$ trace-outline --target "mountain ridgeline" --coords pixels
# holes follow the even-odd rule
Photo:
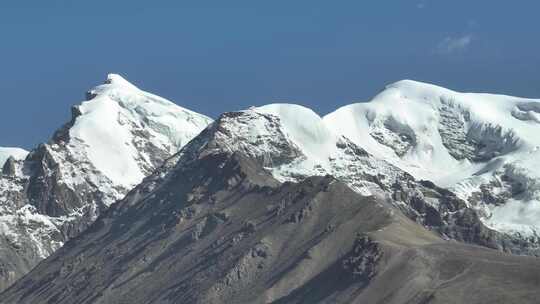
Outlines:
[[[0,303],[493,303],[534,303],[540,295],[540,245],[539,238],[540,216],[533,211],[540,202],[539,174],[532,169],[539,160],[540,141],[534,132],[540,130],[540,101],[497,95],[460,93],[410,80],[390,85],[370,102],[349,105],[323,117],[306,108],[288,104],[274,104],[223,114],[214,121],[140,90],[117,75],[109,75],[107,83],[90,91],[86,102],[73,108],[73,119],[56,132],[49,143],[38,146],[23,159],[7,156],[0,182],[0,228],[3,249],[0,253],[0,272],[5,290],[0,296]]]

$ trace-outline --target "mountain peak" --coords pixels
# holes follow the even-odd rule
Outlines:
[[[409,79],[403,79],[386,85],[386,88],[408,88],[410,89],[414,88],[419,89],[423,89],[448,90],[448,89],[431,83],[425,82]]]
[[[94,87],[86,92],[86,99],[87,101],[91,100],[100,95],[118,95],[118,93],[114,93],[120,91],[122,92],[143,93],[143,91],[139,89],[119,74],[109,73],[103,83]]]
[[[394,104],[400,102],[406,102],[412,100],[422,101],[424,103],[433,103],[437,104],[441,97],[448,96],[453,96],[459,93],[443,87],[428,83],[407,79],[405,79],[386,85],[384,90],[375,96],[371,101],[373,102]]]
[[[29,269],[58,248],[66,241],[88,227],[102,211],[125,194],[204,129],[212,121],[208,117],[183,108],[170,101],[139,89],[117,74],[108,74],[105,83],[94,88],[89,92],[87,100],[72,108],[72,119],[56,131],[49,143],[38,145],[26,158],[27,151],[9,148],[0,148],[0,264],[0,290],[5,288]],[[9,236],[14,246],[6,244],[5,234]],[[8,160],[5,171],[3,163]]]
[[[109,84],[111,85],[124,87],[133,89],[137,89],[138,88],[123,77],[121,75],[113,73],[109,73],[105,82],[105,84]]]
[[[536,149],[540,144],[538,134],[540,119],[540,100],[484,93],[461,93],[430,84],[409,80],[403,80],[389,85],[369,102],[345,106],[325,116],[324,120],[334,131],[347,137],[373,155],[381,157],[417,178],[429,180],[440,186],[449,188],[482,212],[482,218],[487,225],[496,230],[524,235],[537,235],[540,230],[540,216],[528,201],[540,201],[540,193],[537,186],[540,175],[529,168],[538,167],[538,153]],[[493,197],[485,198],[487,192]]]
[[[108,74],[105,84],[96,87],[90,91],[91,98],[77,107],[79,114],[69,131],[71,137],[84,142],[86,151],[93,164],[102,172],[118,184],[131,187],[140,181],[144,175],[139,166],[140,152],[137,141],[141,134],[145,134],[146,139],[153,145],[164,151],[175,153],[186,143],[210,123],[211,119],[203,115],[185,109],[168,100],[139,89],[118,74]]]

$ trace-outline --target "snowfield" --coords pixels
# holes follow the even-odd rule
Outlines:
[[[540,115],[540,100],[529,99],[500,95],[468,93],[460,93],[433,85],[408,80],[404,80],[390,85],[369,102],[345,106],[324,117],[325,124],[339,134],[343,134],[375,156],[382,158],[420,179],[430,180],[443,187],[448,187],[476,208],[483,211],[484,223],[497,230],[537,237],[540,230],[540,195],[539,191],[540,173],[537,169],[540,164]]]
[[[89,94],[95,97],[88,101],[84,102],[78,107],[80,114],[70,131],[71,137],[84,143],[81,147],[86,153],[92,164],[115,184],[130,188],[137,184],[148,174],[140,164],[142,162],[151,162],[152,155],[140,154],[136,139],[138,133],[133,130],[139,128],[141,132],[148,132],[147,136],[153,145],[173,154],[211,122],[209,118],[180,107],[173,103],[160,97],[140,90],[117,74],[109,74],[106,83],[91,90]]]

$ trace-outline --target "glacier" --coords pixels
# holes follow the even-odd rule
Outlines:
[[[540,163],[540,124],[538,118],[540,114],[540,100],[492,94],[462,93],[429,84],[408,80],[403,80],[390,85],[370,101],[345,106],[327,115],[323,119],[336,133],[344,135],[371,153],[388,161],[419,179],[429,180],[456,193],[473,207],[481,212],[484,223],[496,230],[520,235],[538,237],[540,230],[540,193],[539,189],[540,173],[536,169]]]

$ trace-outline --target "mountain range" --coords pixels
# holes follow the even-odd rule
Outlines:
[[[540,100],[485,94],[460,93],[432,85],[406,80],[391,84],[369,102],[350,104],[322,117],[306,107],[289,104],[274,104],[221,114],[215,121],[139,89],[118,75],[110,74],[105,83],[87,92],[87,101],[72,108],[72,119],[54,133],[50,141],[29,151],[0,148],[3,166],[0,182],[0,249],[0,303],[466,303],[536,303],[540,281],[540,176],[536,169],[540,161]]]

